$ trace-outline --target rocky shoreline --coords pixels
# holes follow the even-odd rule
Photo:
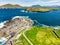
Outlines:
[[[0,28],[0,38],[5,37],[6,38],[10,36],[11,36],[14,37],[12,36],[17,35],[17,32],[21,30],[23,29],[21,28],[27,28],[32,26],[32,21],[28,19],[22,18],[16,18],[12,20],[6,22],[2,28]],[[8,43],[5,44],[8,45]],[[11,39],[10,38],[10,40],[11,40]],[[8,42],[9,42],[9,41],[8,40]]]

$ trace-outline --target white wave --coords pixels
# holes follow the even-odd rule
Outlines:
[[[7,42],[7,38],[2,37],[0,40],[1,41],[2,41],[6,40]]]
[[[21,10],[21,12],[26,12],[23,10]]]
[[[53,26],[55,27],[52,26],[53,29],[60,29],[60,26]]]
[[[29,18],[29,16],[16,16],[12,18],[12,20],[18,18],[22,19],[21,18],[23,19],[26,18]]]
[[[27,13],[29,11],[21,10],[21,12],[26,12]]]
[[[0,23],[0,28],[2,28],[6,25],[3,25],[8,21],[5,21]]]

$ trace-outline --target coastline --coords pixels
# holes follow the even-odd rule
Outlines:
[[[32,20],[27,16],[15,16],[10,20],[13,20],[17,18],[23,19],[27,19],[31,21],[32,21],[33,24],[32,25],[34,24],[33,20]],[[9,20],[7,20],[0,23],[0,28],[3,28],[5,23],[9,22]]]
[[[23,19],[27,19],[31,21],[33,26],[33,24],[34,24],[34,20],[30,19],[29,16],[15,16],[10,20],[13,20],[17,18]],[[60,26],[50,26],[43,24],[41,24],[37,21],[35,21],[37,23],[40,25],[42,26],[40,27],[50,27],[54,29],[60,29]],[[5,23],[9,22],[9,20],[7,20],[0,23],[0,28],[3,28]]]

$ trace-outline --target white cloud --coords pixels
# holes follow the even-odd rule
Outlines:
[[[9,3],[16,4],[25,5],[29,5],[27,6],[31,5],[34,5],[39,4],[43,6],[44,4],[44,6],[49,5],[60,5],[60,0],[0,0],[0,5],[1,5]]]
[[[60,0],[55,0],[43,1],[42,0],[40,1],[41,3],[37,3],[41,5],[42,4],[42,6],[46,6],[49,5],[47,6],[52,5],[60,5]]]

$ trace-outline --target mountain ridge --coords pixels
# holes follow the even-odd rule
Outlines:
[[[0,8],[18,8],[23,7],[17,4],[13,5],[14,4],[7,4],[0,6]]]

